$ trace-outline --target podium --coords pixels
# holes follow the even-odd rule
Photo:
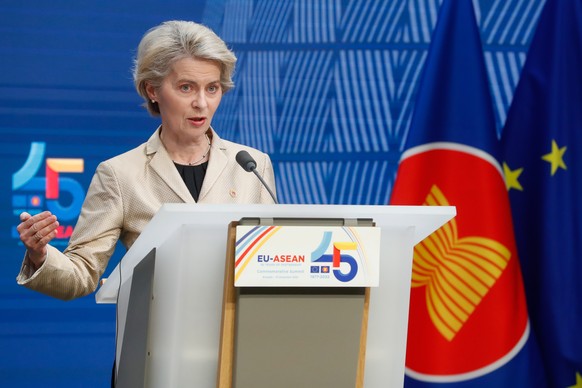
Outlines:
[[[279,219],[370,220],[381,230],[379,285],[369,290],[364,376],[364,387],[369,388],[403,385],[413,246],[455,216],[455,207],[409,206],[292,205],[247,205],[165,204],[157,213],[96,294],[96,303],[117,303],[117,347],[118,387],[215,387],[217,383],[223,300],[223,283],[228,244],[227,239],[230,222],[251,218],[271,223]],[[354,381],[345,386],[356,386]],[[280,365],[290,368],[294,365]]]

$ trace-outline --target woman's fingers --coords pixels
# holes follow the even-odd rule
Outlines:
[[[46,246],[56,235],[59,224],[56,217],[49,210],[32,216],[27,211],[20,214],[21,223],[16,227],[21,240],[28,250],[29,257],[37,267],[43,262],[46,255]]]

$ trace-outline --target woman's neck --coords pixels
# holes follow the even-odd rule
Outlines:
[[[161,140],[172,160],[176,163],[184,165],[197,165],[205,162],[208,160],[211,147],[211,141],[207,134],[205,134],[199,139],[188,141],[182,141],[171,136],[168,136],[167,132],[163,132],[163,127],[160,136]]]

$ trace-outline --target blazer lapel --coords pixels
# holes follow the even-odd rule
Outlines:
[[[211,129],[212,142],[211,143],[211,150],[209,158],[208,166],[199,196],[199,202],[207,196],[216,182],[227,166],[228,162],[228,158],[225,154],[225,148],[224,144],[218,135]]]
[[[148,156],[151,157],[150,163],[150,167],[156,174],[160,178],[162,182],[169,186],[185,203],[193,203],[195,202],[174,164],[162,143],[159,137],[159,128],[150,138],[147,143],[146,150]]]

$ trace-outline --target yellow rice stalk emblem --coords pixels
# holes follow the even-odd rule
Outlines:
[[[458,238],[457,221],[453,219],[424,240],[415,247],[412,276],[412,287],[426,287],[426,301],[428,312],[433,323],[442,336],[449,341],[453,339],[490,289],[501,275],[512,255],[508,248],[496,241],[485,237],[473,236]],[[449,202],[437,186],[434,184],[423,205],[449,206]]]

